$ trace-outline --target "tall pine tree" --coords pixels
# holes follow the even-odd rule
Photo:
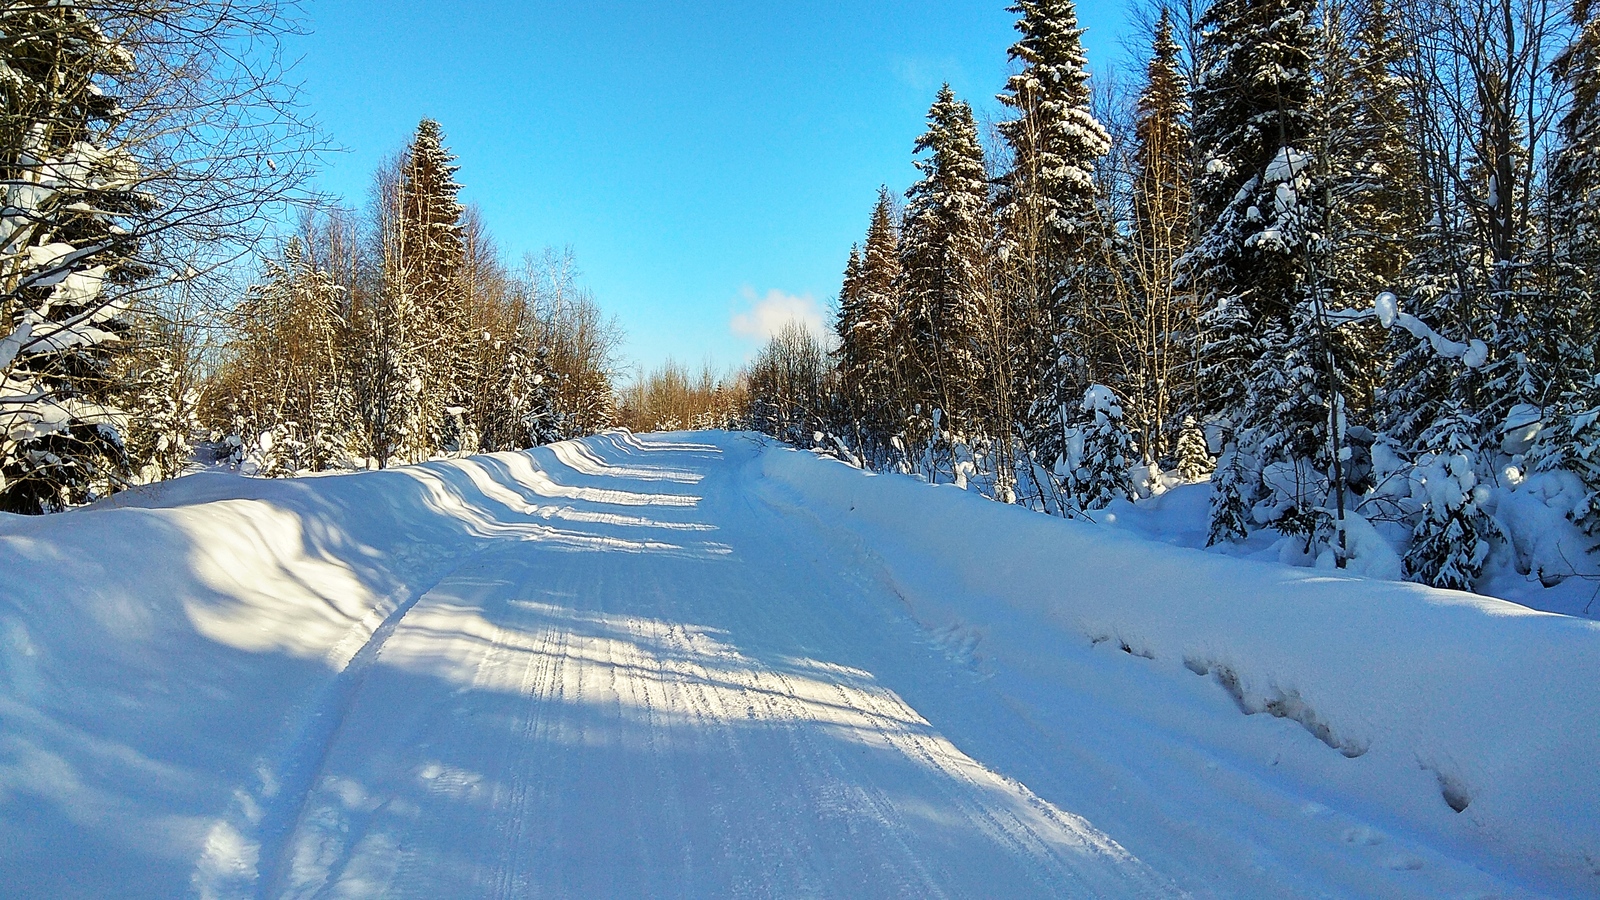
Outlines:
[[[1214,487],[1211,541],[1237,540],[1248,525],[1241,511],[1287,484],[1293,493],[1251,513],[1295,533],[1306,530],[1306,515],[1321,501],[1301,471],[1327,436],[1326,393],[1316,383],[1320,316],[1306,313],[1322,218],[1313,150],[1316,145],[1313,62],[1317,39],[1313,0],[1218,0],[1203,17],[1200,77],[1194,91],[1195,137],[1200,168],[1194,185],[1199,219],[1205,229],[1185,262],[1190,283],[1207,298],[1209,339],[1202,349],[1203,397],[1231,432]]]
[[[901,348],[899,285],[901,271],[899,227],[893,201],[886,188],[882,188],[875,206],[862,251],[853,250],[842,293],[839,323],[839,369],[850,416],[862,433],[857,436],[863,450],[883,450],[903,423],[904,411],[901,407],[901,383],[904,369]]]
[[[424,370],[421,413],[432,449],[461,449],[473,424],[464,422],[460,411],[470,407],[471,375],[463,350],[471,339],[466,299],[459,278],[465,260],[462,217],[465,211],[458,198],[461,187],[454,179],[459,170],[455,158],[444,145],[441,125],[432,119],[422,119],[403,161],[398,229],[402,262],[400,275],[405,281],[405,292],[420,314],[416,338],[421,344]]]
[[[927,155],[915,163],[923,177],[907,191],[908,201],[901,250],[903,270],[901,280],[915,379],[914,393],[928,415],[941,409],[946,422],[961,430],[971,426],[979,407],[979,387],[984,380],[976,337],[981,325],[989,283],[986,261],[991,233],[987,174],[971,107],[944,85],[928,114],[928,130],[916,142],[916,151]]]
[[[1011,169],[1001,177],[995,206],[1003,262],[1001,284],[1008,297],[1015,338],[1006,355],[1017,357],[1013,391],[1019,408],[1029,411],[1030,443],[1046,457],[1061,455],[1062,418],[1071,418],[1096,368],[1090,324],[1099,320],[1088,307],[1104,298],[1106,237],[1095,175],[1098,162],[1111,148],[1110,136],[1092,113],[1085,54],[1074,0],[1022,0],[1008,10],[1020,16],[1015,26],[1021,37],[1009,50],[1010,58],[1023,64],[998,99],[1015,113],[997,127],[1012,153]]]

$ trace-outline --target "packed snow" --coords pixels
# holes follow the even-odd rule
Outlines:
[[[1204,542],[1204,484],[1100,511],[1098,523],[1063,521],[899,475],[872,475],[746,434],[610,435],[550,447],[352,475],[272,481],[209,472],[124,494],[88,509],[42,518],[0,517],[0,893],[7,897],[1040,896],[1083,897],[1586,897],[1600,889],[1600,624],[1477,596],[1172,546]]]

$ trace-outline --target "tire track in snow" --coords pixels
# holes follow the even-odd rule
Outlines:
[[[851,687],[865,702],[851,703],[844,683],[836,680],[832,684],[841,705],[852,705],[871,719],[881,741],[946,777],[930,780],[949,808],[958,809],[991,840],[1010,849],[1015,860],[1027,862],[1026,875],[1042,894],[1081,897],[1084,890],[1137,891],[1151,896],[1171,894],[1174,888],[1112,839],[1082,819],[1056,808],[1018,781],[991,770],[956,747],[897,694],[870,683]],[[805,508],[777,502],[770,492],[756,482],[760,472],[744,466],[738,493],[751,513],[771,523],[758,531],[765,535],[788,532],[791,545],[830,547],[832,552],[817,554],[836,561],[844,558],[875,573],[877,582],[899,597],[886,566],[852,538]],[[808,560],[817,580],[837,576],[838,567],[825,571],[813,560]],[[902,617],[907,627],[915,629],[917,639],[929,644],[927,630],[910,618]],[[1030,825],[1013,805],[1019,801],[1029,813],[1043,821]],[[798,519],[810,525],[806,539],[795,540]],[[940,656],[953,665],[971,666],[969,662],[953,660],[942,646]],[[1075,856],[1088,856],[1087,866],[1070,857],[1062,845],[1069,845]],[[1059,876],[1066,871],[1081,880],[1063,885]],[[843,580],[853,587],[863,587],[859,576]],[[1010,797],[1012,803],[999,803],[997,794]],[[1052,831],[1061,844],[1044,839]]]
[[[236,842],[208,842],[206,857],[201,859],[195,877],[197,891],[204,900],[241,900],[250,896],[266,900],[282,893],[289,863],[287,852],[293,845],[311,796],[322,775],[326,760],[367,674],[404,617],[433,590],[490,547],[491,543],[449,560],[436,577],[404,598],[374,627],[356,651],[308,703],[291,740],[277,759],[257,770],[262,783],[255,797],[237,791],[235,808],[224,821],[236,833]],[[242,866],[235,860],[216,860],[215,853],[241,854],[247,862],[254,845],[254,866]],[[359,634],[359,625],[351,629]]]
[[[428,589],[385,619],[346,666],[323,739],[300,741],[306,766],[289,828],[262,854],[272,878],[264,894],[283,889],[301,828],[327,828],[327,822],[303,823],[319,782],[340,774],[363,781],[378,801],[417,789],[405,755],[414,737],[371,728],[388,723],[377,697],[402,698],[403,657],[462,686],[440,717],[430,708],[416,720],[425,736],[441,735],[461,707],[495,714],[458,729],[467,758],[491,784],[488,808],[443,810],[472,842],[448,872],[424,822],[390,818],[381,864],[389,896],[747,896],[874,895],[942,897],[1005,884],[1027,895],[1152,895],[1136,861],[1092,853],[1068,858],[1060,848],[1095,832],[961,753],[908,704],[864,672],[800,659],[796,666],[774,661],[773,646],[795,652],[785,632],[828,634],[833,651],[854,657],[860,638],[838,634],[850,613],[826,600],[832,592],[851,591],[849,603],[884,601],[794,548],[814,538],[807,528],[754,503],[737,461],[712,464],[714,509],[702,510],[740,548],[715,569],[673,558],[563,552],[534,542],[510,545],[490,568],[500,587],[467,598],[439,588],[474,558],[459,559]],[[355,840],[333,837],[345,853],[311,893],[344,896]],[[397,752],[400,761],[371,768],[360,733]],[[393,643],[382,681],[361,687],[397,628],[408,640]],[[357,694],[360,722],[341,742],[340,730]],[[335,743],[349,772],[322,773]],[[471,639],[452,649],[427,642],[458,633]],[[478,654],[475,668],[450,669],[465,653]],[[426,615],[406,615],[432,595]]]
[[[569,632],[549,623],[541,626],[534,653],[521,680],[522,696],[528,698],[513,743],[506,803],[495,802],[495,807],[509,810],[510,814],[501,816],[496,831],[500,844],[494,854],[493,897],[503,900],[535,894],[529,862],[529,818],[535,815],[549,816],[554,808],[549,796],[550,786],[564,769],[564,754],[550,754],[532,763],[533,752],[550,746],[554,724],[546,713],[564,704]]]
[[[886,842],[878,845],[893,850],[893,857],[888,853],[876,854],[876,861],[889,881],[897,885],[898,895],[943,898],[947,896],[913,849],[909,834],[882,785],[868,773],[860,773],[856,778],[848,780],[843,776],[849,771],[842,754],[832,743],[820,747],[812,731],[791,725],[787,728],[793,739],[804,745],[810,758],[826,761],[826,767],[819,765],[815,767],[821,789],[818,793],[840,812],[864,807],[878,826],[878,839]],[[774,675],[787,694],[794,697],[795,689],[788,677],[779,671]],[[901,870],[902,865],[909,867],[909,875]],[[860,829],[852,827],[852,833],[860,834]],[[855,826],[847,817],[845,822]]]

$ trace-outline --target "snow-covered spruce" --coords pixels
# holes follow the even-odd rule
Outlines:
[[[1472,590],[1488,556],[1491,538],[1498,536],[1498,528],[1481,508],[1487,493],[1479,488],[1475,466],[1480,455],[1475,436],[1480,424],[1457,405],[1452,405],[1437,419],[1421,439],[1421,445],[1430,448],[1416,463],[1415,483],[1423,494],[1422,508],[1411,545],[1404,559],[1407,576],[1437,587]]]
[[[1081,454],[1065,480],[1069,497],[1076,508],[1082,510],[1099,510],[1118,499],[1129,500],[1139,495],[1130,472],[1140,459],[1136,443],[1126,427],[1122,406],[1111,389],[1102,385],[1093,385],[1086,392],[1079,405],[1078,430],[1081,437]]]
[[[98,141],[124,114],[101,85],[133,64],[129,53],[104,32],[92,14],[73,5],[8,4],[0,14],[6,61],[3,68],[6,148],[3,206],[0,210],[0,510],[30,513],[62,509],[106,494],[135,475],[125,440],[128,413],[116,405],[115,374],[134,324],[128,290],[150,274],[132,261],[135,249],[127,228],[127,214],[144,208],[148,201],[138,192],[139,171],[128,154]]]
[[[1187,482],[1194,483],[1203,480],[1214,470],[1216,462],[1210,455],[1204,434],[1193,416],[1185,416],[1179,436],[1176,451],[1176,471]]]
[[[907,191],[908,200],[900,248],[902,261],[901,290],[914,395],[943,412],[949,427],[961,432],[972,426],[989,394],[975,336],[984,325],[988,278],[984,263],[991,233],[988,197],[989,183],[972,108],[944,85],[927,115],[928,128],[914,146],[924,156],[915,163],[922,177]]]

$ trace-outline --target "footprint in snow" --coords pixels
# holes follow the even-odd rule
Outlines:
[[[1386,864],[1388,868],[1394,871],[1416,871],[1424,868],[1424,861],[1417,857],[1406,855],[1391,857]]]
[[[1376,846],[1385,842],[1385,836],[1376,830],[1366,827],[1347,829],[1342,836],[1346,843],[1368,846]]]

